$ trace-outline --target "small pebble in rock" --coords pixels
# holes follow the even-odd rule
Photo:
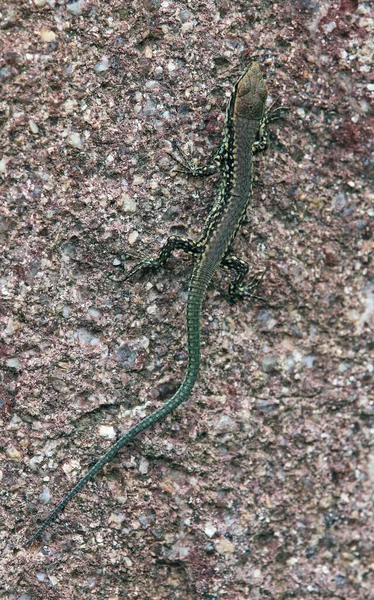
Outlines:
[[[142,474],[147,474],[148,472],[149,466],[149,462],[145,458],[141,458],[139,465],[139,472]]]
[[[155,315],[157,311],[157,305],[155,304],[151,304],[147,309],[147,313],[151,315]]]
[[[156,111],[156,105],[154,101],[150,100],[148,100],[145,105],[143,109],[143,114],[146,116],[153,116]]]
[[[182,33],[184,33],[193,30],[194,26],[195,25],[191,22],[188,22],[183,24],[182,25],[181,29]]]
[[[30,459],[30,461],[29,465],[31,469],[35,471],[43,460],[43,456],[41,455],[36,455]]]
[[[51,496],[50,489],[47,487],[46,486],[43,490],[43,491],[39,496],[39,500],[44,504],[46,504],[50,502]]]
[[[39,131],[39,129],[36,123],[31,119],[29,121],[29,126],[30,130],[33,134],[37,134]]]
[[[80,464],[78,460],[73,459],[63,465],[62,468],[66,475],[70,476],[72,472],[76,470],[80,470]]]
[[[108,70],[110,66],[109,59],[107,56],[103,56],[100,62],[96,64],[94,68],[97,73],[102,72]]]
[[[216,534],[217,530],[217,529],[212,523],[208,522],[205,526],[204,531],[206,535],[210,538],[214,536]]]
[[[130,233],[128,239],[130,245],[136,244],[135,243],[139,236],[139,233],[136,231],[134,231]]]
[[[72,99],[67,99],[69,100],[66,100],[63,106],[65,114],[70,114],[74,112],[78,105],[77,101]]]
[[[83,142],[79,133],[77,132],[72,132],[68,137],[68,141],[70,145],[76,148],[82,148],[83,146]]]
[[[80,328],[73,333],[74,338],[78,339],[81,343],[86,344],[90,344],[91,346],[95,346],[99,344],[100,344],[100,340],[93,332],[88,330],[84,328]]]
[[[99,428],[99,434],[102,438],[103,437],[110,439],[114,439],[116,434],[115,435],[115,430],[113,426],[111,426],[101,425]]]
[[[86,0],[77,0],[77,1],[70,3],[69,2],[66,6],[67,11],[76,16],[77,16],[81,15],[85,7]]]
[[[169,63],[167,65],[168,71],[171,72],[172,72],[178,69],[178,66],[173,61],[169,61]]]
[[[124,520],[124,516],[123,513],[112,513],[109,517],[108,522],[109,520],[109,526],[115,529],[120,529],[122,524]]]
[[[55,41],[57,36],[56,35],[52,30],[50,30],[43,28],[40,32],[40,37],[42,42],[50,43],[51,42]]]
[[[17,14],[14,8],[9,8],[6,14],[1,15],[0,27],[3,29],[7,29],[16,24],[17,22]]]
[[[125,213],[135,213],[137,209],[137,207],[136,203],[133,198],[130,197],[127,193],[123,193],[119,199],[118,202],[119,204],[122,208]]]
[[[279,370],[279,362],[276,356],[272,355],[268,355],[263,358],[262,363],[262,370],[267,373],[273,373]]]
[[[15,460],[20,460],[21,458],[21,454],[18,450],[18,449],[13,446],[8,446],[6,449],[6,454],[10,459]]]
[[[7,171],[7,163],[9,162],[10,158],[4,157],[0,160],[0,174],[5,175]]]
[[[235,551],[235,547],[232,542],[231,542],[225,538],[222,538],[216,545],[216,547],[219,553],[224,554],[231,554]]]
[[[6,360],[6,365],[8,368],[19,369],[19,359],[14,357]]]

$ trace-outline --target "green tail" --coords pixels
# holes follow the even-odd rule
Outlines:
[[[174,396],[159,408],[135,425],[121,437],[118,440],[95,464],[71,490],[57,506],[32,537],[25,543],[25,547],[30,546],[42,533],[74,497],[96,474],[106,464],[118,453],[120,449],[142,432],[150,427],[154,424],[164,419],[189,397],[199,374],[200,364],[200,318],[201,314],[202,298],[201,294],[191,290],[189,296],[187,304],[188,351],[189,357],[187,371],[183,381]]]

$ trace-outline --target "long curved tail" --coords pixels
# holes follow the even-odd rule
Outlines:
[[[30,546],[42,533],[74,497],[97,473],[106,464],[118,453],[120,449],[131,441],[139,434],[158,422],[163,420],[190,396],[191,392],[198,377],[200,366],[200,323],[202,300],[202,295],[191,290],[188,298],[187,307],[187,322],[188,352],[189,358],[187,370],[184,379],[176,393],[164,404],[131,428],[122,436],[118,440],[92,467],[66,495],[51,513],[32,537],[25,542],[25,547]]]

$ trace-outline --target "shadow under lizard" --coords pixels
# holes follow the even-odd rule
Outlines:
[[[254,62],[246,70],[233,87],[227,108],[222,142],[211,163],[204,167],[197,168],[188,162],[180,151],[182,160],[176,160],[193,176],[209,175],[219,170],[222,175],[216,200],[207,218],[200,238],[196,241],[176,236],[170,237],[161,249],[157,258],[146,258],[127,274],[127,279],[142,269],[159,267],[165,263],[175,249],[185,250],[194,257],[194,265],[189,287],[186,312],[188,356],[188,364],[185,376],[178,390],[169,400],[122,435],[64,497],[25,545],[30,546],[84,486],[107,463],[127,444],[139,434],[158,422],[163,420],[183,402],[189,398],[199,374],[201,353],[200,344],[200,327],[202,304],[207,288],[217,268],[221,267],[231,270],[234,274],[229,290],[230,295],[241,298],[253,297],[253,290],[261,280],[263,272],[255,274],[248,285],[242,284],[249,270],[247,263],[232,254],[231,247],[251,199],[252,191],[252,172],[253,154],[266,149],[268,144],[268,123],[278,118],[281,107],[265,109],[267,90],[258,63]]]

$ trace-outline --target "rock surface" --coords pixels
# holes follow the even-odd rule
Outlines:
[[[122,1],[8,0],[0,4],[0,200],[0,424],[0,595],[11,600],[66,598],[181,600],[301,599],[369,600],[372,596],[374,518],[371,498],[374,483],[373,430],[374,426],[372,340],[374,303],[371,267],[373,210],[370,101],[373,42],[369,3],[356,0],[266,2],[262,0]],[[186,256],[170,261],[169,268],[125,283],[123,275],[140,255],[154,255],[170,233],[197,237],[218,186],[215,177],[196,182],[177,172],[169,155],[176,140],[188,155],[203,163],[220,141],[227,99],[234,81],[254,57],[266,76],[271,100],[279,96],[290,109],[284,119],[273,124],[270,149],[256,158],[253,209],[236,240],[235,251],[256,270],[268,268],[258,293],[265,299],[229,305],[224,297],[229,277],[218,272],[203,304],[203,372],[190,400],[162,424],[136,439],[89,484],[29,550],[21,547],[53,507],[119,433],[165,401],[178,388],[186,366],[185,309],[190,263]]]

